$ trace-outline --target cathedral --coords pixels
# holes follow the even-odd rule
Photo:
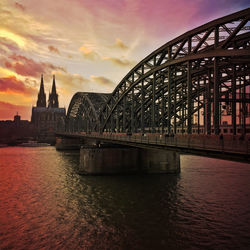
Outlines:
[[[49,95],[48,102],[47,106],[46,100],[46,96],[44,88],[43,76],[41,76],[40,90],[39,90],[37,102],[36,107],[32,107],[32,113],[31,122],[37,130],[38,140],[47,142],[54,143],[55,139],[55,132],[61,130],[64,123],[66,113],[65,108],[59,108],[58,95],[56,89],[55,77],[53,74],[53,80],[51,93]]]

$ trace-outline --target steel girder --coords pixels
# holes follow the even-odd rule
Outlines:
[[[246,128],[246,122],[249,110],[250,74],[250,27],[249,23],[250,15],[250,8],[245,10],[226,16],[203,25],[180,36],[167,43],[152,53],[135,66],[121,81],[110,96],[100,113],[100,132],[106,131],[113,132],[149,132],[176,133],[178,128],[190,134],[196,129],[199,134],[202,126],[204,133],[211,133],[219,134],[221,126],[225,121],[232,125],[233,133],[236,134],[236,126],[241,125],[244,132]],[[226,113],[227,113],[227,120],[223,120]]]
[[[67,112],[66,121],[65,127],[67,132],[86,131],[84,132],[95,131],[99,131],[100,127],[99,116],[100,112],[104,105],[107,101],[110,94],[100,93],[77,92],[73,97],[71,101]]]

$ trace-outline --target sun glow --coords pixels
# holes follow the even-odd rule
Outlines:
[[[4,77],[11,76],[13,75],[17,77],[18,75],[14,72],[6,68],[0,67],[0,77]]]
[[[14,42],[20,47],[22,48],[25,47],[26,43],[25,39],[22,37],[12,32],[2,29],[0,29],[0,37],[3,37],[13,41]]]

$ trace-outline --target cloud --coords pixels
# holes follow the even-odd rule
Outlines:
[[[115,44],[110,47],[121,49],[126,50],[128,49],[128,46],[124,44],[121,40],[122,39],[116,38],[116,40]]]
[[[10,40],[16,44],[21,48],[24,48],[26,46],[27,42],[26,38],[12,31],[5,29],[0,29],[0,37],[1,39],[5,38],[5,40]]]
[[[11,70],[10,70],[5,66],[6,67],[1,67],[0,65],[0,78],[3,77],[12,76],[16,76],[17,78],[17,74]]]
[[[6,52],[12,52],[13,54],[13,51],[18,51],[18,47],[16,43],[9,39],[4,37],[0,37],[1,41],[0,47],[5,55],[6,54],[8,53]]]
[[[55,53],[60,54],[60,50],[59,52],[58,48],[55,47],[50,45],[51,46],[48,46],[49,51]]]
[[[107,86],[108,85],[114,85],[115,83],[109,79],[103,76],[97,76],[91,75],[91,79],[95,82],[99,84]]]
[[[5,65],[8,69],[12,68],[12,64],[8,61],[7,62],[6,60]]]
[[[100,61],[111,61],[113,64],[124,67],[129,66],[129,67],[135,65],[136,62],[135,61],[131,61],[124,58],[118,59],[120,58],[110,57],[103,57],[99,55],[96,51],[83,45],[79,50],[80,50],[84,58],[90,60],[95,61],[99,60]],[[110,47],[124,49],[128,49],[128,47],[118,38],[113,46]]]
[[[84,58],[90,60],[95,61],[99,59],[100,59],[100,58],[99,54],[92,49],[88,48],[87,47],[83,45],[83,46],[79,48],[79,50],[82,54]]]
[[[19,80],[14,76],[8,76],[10,77],[6,77],[0,78],[0,92],[7,93],[13,93],[23,95],[34,95],[37,91],[37,90],[27,86],[21,81]]]
[[[59,36],[57,32],[59,29],[52,28],[48,19],[44,19],[41,20],[33,15],[33,9],[29,2],[25,1],[25,7],[20,3],[18,3],[22,1],[11,1],[14,3],[12,4],[8,2],[12,2],[8,0],[1,0],[0,9],[0,18],[1,22],[0,33],[0,39],[4,38],[15,43],[18,48],[22,50],[36,52],[41,55],[42,54],[47,54],[47,46],[51,44],[56,45],[53,43]],[[35,8],[38,8],[36,3]],[[25,11],[28,9],[30,11]],[[62,36],[59,37],[62,39]],[[42,21],[46,20],[46,22]]]
[[[17,111],[18,112],[20,116],[21,114],[21,119],[30,119],[31,106],[17,105],[6,102],[0,101],[0,114],[1,114],[0,118],[1,120],[5,120],[9,119],[13,120],[13,118]]]
[[[72,89],[73,90],[85,91],[86,83],[87,85],[90,81],[90,80],[78,74],[72,74],[65,72],[53,72],[55,75],[57,83],[59,80],[61,89],[66,89],[70,91],[70,93],[72,93]]]
[[[124,67],[130,67],[135,65],[137,63],[134,61],[132,61],[122,58],[121,59],[113,57],[104,57],[103,60],[111,61],[113,64]]]
[[[39,62],[33,61],[35,60],[20,55],[14,54],[8,57],[10,58],[11,62],[6,60],[5,62],[5,66],[10,69],[14,69],[15,72],[20,75],[25,76],[39,77],[42,73],[45,73],[49,74],[53,71],[57,70],[61,71],[66,72],[66,69],[54,65],[50,63]]]
[[[17,2],[15,2],[15,6],[19,9],[23,11],[25,11],[25,7],[21,4]]]
[[[10,60],[11,58],[12,62],[7,61],[5,64],[8,68],[10,68],[14,69],[16,73],[21,75],[24,76],[28,76],[37,77],[45,71],[43,65],[40,63],[35,62],[33,59],[30,59],[24,56],[14,54],[10,56],[9,57]]]

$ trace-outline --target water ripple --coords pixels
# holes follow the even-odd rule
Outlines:
[[[162,175],[112,176],[79,176],[76,169],[79,162],[79,155],[75,152],[57,152],[53,147],[39,148],[14,148],[0,148],[0,249],[247,249],[249,245],[250,219],[250,165],[217,160],[186,155],[181,157],[181,175]]]

